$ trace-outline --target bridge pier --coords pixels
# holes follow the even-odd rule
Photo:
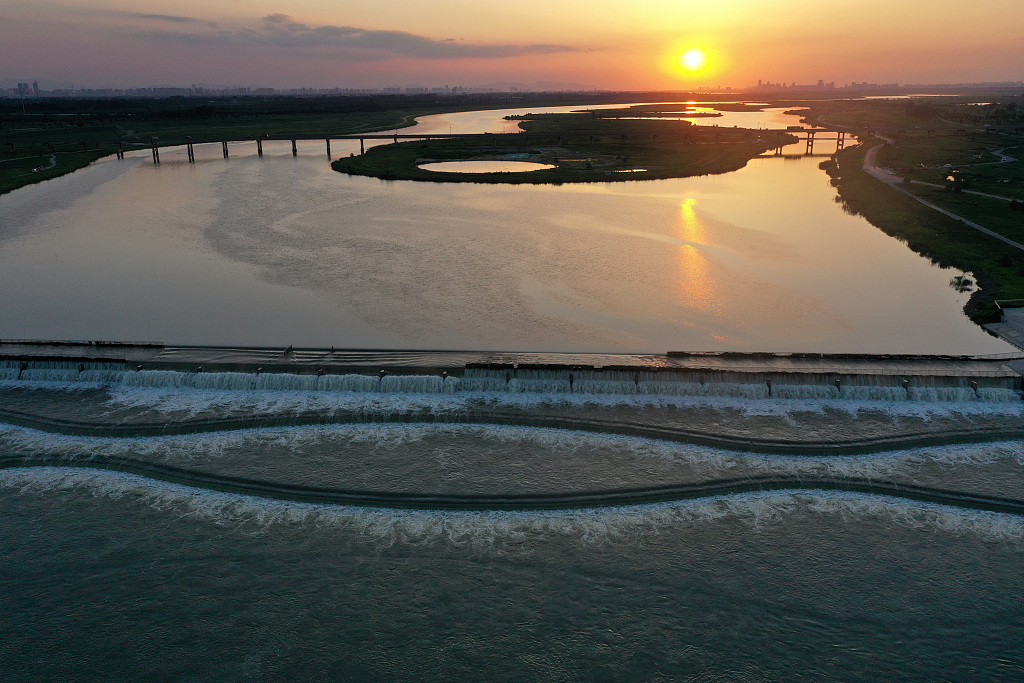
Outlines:
[[[364,140],[363,138],[359,138],[360,148],[360,155],[364,154],[365,153]]]
[[[326,138],[325,140],[326,146],[326,151],[328,159],[332,158],[331,157],[331,149],[330,138]]]
[[[124,158],[124,152],[121,140],[117,142],[116,158],[123,160]]]
[[[297,156],[297,151],[296,140],[292,138],[291,142],[292,148],[292,152],[293,156]]]
[[[189,140],[186,145],[187,151],[187,155],[189,163],[195,163],[193,143]]]
[[[154,164],[159,164],[160,162],[157,142],[151,137],[151,151],[153,159]]]
[[[837,152],[843,150],[845,145],[845,132],[841,131],[838,133],[836,150]]]
[[[815,138],[815,131],[808,131],[806,139],[806,147],[805,154],[809,155],[813,154],[813,149]]]
[[[399,143],[398,142],[398,136],[396,133],[393,138],[395,144]]]
[[[223,158],[227,159],[229,156],[228,144],[227,141],[222,141],[222,148]]]

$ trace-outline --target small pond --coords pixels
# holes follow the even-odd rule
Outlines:
[[[557,167],[553,165],[533,162],[496,159],[494,160],[472,160],[441,162],[428,163],[420,165],[421,169],[438,172],[479,173],[526,172]]]

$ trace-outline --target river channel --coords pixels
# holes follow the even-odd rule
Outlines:
[[[1024,407],[1012,392],[838,386],[815,392],[732,384],[733,391],[675,391],[639,379],[610,394],[583,377],[526,394],[510,390],[522,380],[456,378],[171,372],[53,363],[47,369],[0,363],[0,627],[0,676],[3,680],[360,681],[1024,681],[1024,518],[970,502],[1021,497],[1024,445],[996,435],[1018,433]],[[860,219],[841,212],[817,158],[764,158],[725,176],[553,187],[386,182],[331,172],[322,143],[266,145],[263,159],[245,144],[200,148],[194,165],[179,150],[99,162],[84,170],[0,197],[0,337],[156,338],[165,342],[639,352],[669,349],[996,352],[1006,348],[967,321],[951,277]],[[614,507],[407,509],[330,504],[295,492],[382,491],[393,498],[557,496],[659,490],[703,486],[703,495]],[[720,447],[615,433],[616,425],[646,421],[715,433]],[[434,116],[408,131],[507,130],[504,111]],[[767,439],[793,444],[876,443],[862,453],[746,449]],[[793,118],[771,110],[701,120],[752,127],[788,125]],[[459,423],[486,410],[493,415],[544,414],[541,423]],[[597,432],[552,427],[559,417],[602,426]],[[771,488],[720,488],[741,482],[776,482]],[[946,492],[943,505],[914,491]]]
[[[182,149],[163,149],[159,166],[143,151],[101,160],[86,169],[0,197],[0,285],[6,293],[0,324],[2,338],[144,340],[176,344],[536,351],[659,352],[674,350],[972,353],[1000,353],[1011,349],[972,324],[961,311],[968,295],[949,288],[956,271],[938,268],[858,217],[843,212],[817,157],[798,157],[804,143],[787,148],[787,156],[755,159],[739,171],[721,175],[651,181],[542,186],[390,182],[333,172],[322,141],[300,143],[294,158],[289,143],[266,143],[264,157],[256,156],[255,143],[233,143],[225,160],[218,144],[196,148],[197,163],[189,164]],[[512,131],[517,125],[502,117],[535,109],[431,115],[402,133]],[[701,125],[779,128],[797,123],[798,118],[770,109],[693,120]],[[358,153],[358,142],[333,141],[334,156]],[[831,152],[833,143],[818,143],[816,152]]]

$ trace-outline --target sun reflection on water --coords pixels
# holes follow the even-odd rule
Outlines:
[[[697,245],[707,244],[708,237],[706,229],[695,210],[696,198],[685,198],[681,204],[678,225],[678,236],[689,243],[678,247],[679,264],[678,290],[680,303],[686,307],[708,313],[720,312],[722,305],[712,271],[712,264]]]

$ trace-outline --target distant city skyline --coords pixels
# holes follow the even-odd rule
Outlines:
[[[627,4],[605,0],[564,0],[558,3],[523,0],[514,4],[453,0],[430,3],[308,0],[281,5],[270,1],[148,0],[133,4],[131,12],[112,0],[11,0],[0,11],[0,41],[4,46],[0,84],[37,81],[45,88],[88,88],[185,87],[195,84],[284,89],[308,88],[483,87],[493,83],[551,83],[575,86],[563,89],[673,90],[752,87],[757,81],[808,84],[823,82],[923,83],[1014,82],[1024,79],[1024,5],[1017,0],[977,0],[968,7],[948,0],[908,0],[883,6],[875,0],[845,0],[825,6],[805,0],[780,0],[770,5],[752,0],[721,0],[713,4],[669,0],[641,0]],[[703,55],[697,64],[680,64],[680,56],[698,51]]]
[[[282,88],[208,84],[190,84],[186,86],[160,85],[135,86],[126,88],[75,86],[62,87],[25,81],[10,84],[0,81],[0,97],[38,99],[58,97],[213,97],[315,95],[423,95],[452,96],[483,93],[507,93],[576,92],[630,92],[593,88],[578,84],[550,82],[520,83],[493,83],[476,86],[449,85],[439,86],[412,85],[363,88],[327,87],[323,88],[289,87]],[[811,94],[815,93],[858,94],[870,93],[959,92],[1024,89],[1024,81],[944,84],[912,84],[857,82],[838,84],[820,79],[815,83],[775,82],[759,79],[757,83],[749,87],[707,86],[673,90],[680,93],[733,94]]]

